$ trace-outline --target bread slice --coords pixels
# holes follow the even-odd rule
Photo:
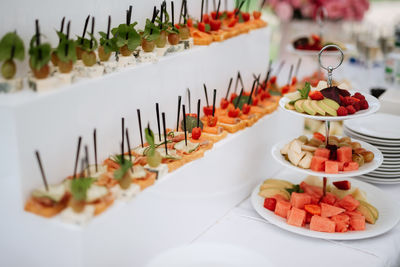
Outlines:
[[[143,190],[148,187],[154,184],[156,179],[156,173],[146,171],[147,174],[146,175],[144,178],[136,178],[132,179],[132,182],[140,186],[140,189]]]
[[[50,218],[60,213],[67,205],[67,200],[66,198],[59,202],[51,206],[46,206],[42,204],[38,201],[32,197],[26,202],[24,209],[25,211],[30,212],[43,217]]]
[[[97,201],[93,204],[95,209],[94,212],[94,214],[95,216],[100,214],[105,211],[108,207],[112,205],[114,201],[114,197],[113,197],[112,193],[109,193],[109,194]]]
[[[218,121],[217,125],[223,127],[226,131],[230,133],[234,133],[245,128],[246,126],[246,122],[240,120],[238,123],[234,124],[230,124],[219,122]]]

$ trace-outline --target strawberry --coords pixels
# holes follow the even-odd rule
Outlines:
[[[324,98],[323,94],[319,91],[313,91],[309,93],[309,97],[313,100],[320,100],[324,99]]]
[[[242,12],[242,17],[245,22],[249,21],[250,19],[250,14],[247,12]]]
[[[356,111],[353,105],[349,105],[345,107],[347,108],[346,109],[348,113],[349,115],[350,113],[350,115],[355,113]]]
[[[357,92],[352,96],[355,98],[359,99],[360,100],[364,100],[365,99],[365,95],[364,97],[361,93]]]
[[[200,138],[201,134],[201,128],[199,127],[194,127],[192,130],[192,139],[197,140]]]
[[[221,109],[226,109],[228,107],[229,103],[225,98],[222,98],[220,104]]]
[[[368,102],[364,99],[365,100],[360,100],[360,109],[363,110],[370,108],[369,107],[369,106]]]
[[[323,142],[325,142],[325,136],[322,134],[318,132],[314,132],[313,136],[314,138],[319,140]]]
[[[346,106],[354,104],[354,99],[352,97],[348,96],[347,96],[345,97],[344,97],[343,101],[343,105]]]
[[[242,110],[243,114],[248,114],[250,111],[251,106],[246,103],[242,106]]]
[[[210,19],[210,26],[212,31],[217,31],[219,30],[221,26],[221,22],[220,20]]]
[[[205,32],[205,23],[203,22],[199,22],[197,26],[199,31],[204,32]]]
[[[356,111],[359,111],[360,109],[360,101],[358,101],[353,104],[353,105]]]
[[[344,106],[340,106],[337,111],[337,115],[340,116],[346,116],[348,115],[348,111],[347,110]]]
[[[264,207],[267,209],[271,211],[275,211],[275,209],[277,201],[275,198],[265,198],[264,203]]]
[[[343,105],[344,99],[344,97],[340,95],[339,96],[339,97],[341,105]]]
[[[342,181],[339,181],[333,182],[333,185],[335,185],[335,187],[341,190],[349,190],[351,188],[351,184],[350,181],[346,180]]]
[[[253,15],[254,19],[259,19],[261,16],[262,15],[260,11],[255,11],[257,10],[253,11]]]

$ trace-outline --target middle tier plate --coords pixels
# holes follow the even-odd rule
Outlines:
[[[378,149],[371,145],[365,142],[356,139],[352,139],[353,142],[359,142],[362,148],[364,148],[369,151],[370,151],[374,154],[374,158],[370,163],[366,163],[357,170],[353,171],[348,171],[344,172],[340,170],[338,174],[332,174],[323,172],[319,172],[308,169],[304,169],[300,167],[294,166],[291,162],[287,161],[280,151],[286,144],[291,142],[295,138],[288,140],[280,142],[274,145],[271,152],[274,159],[284,166],[290,169],[306,174],[320,177],[323,176],[335,178],[344,178],[357,176],[365,174],[370,172],[378,168],[382,164],[383,160],[383,155]]]

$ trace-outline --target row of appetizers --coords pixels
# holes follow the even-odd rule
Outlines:
[[[29,86],[36,90],[44,90],[73,82],[76,77],[96,77],[140,62],[156,62],[161,56],[189,49],[194,45],[208,45],[214,41],[221,41],[256,28],[265,27],[266,23],[260,17],[260,11],[255,11],[252,16],[247,12],[240,11],[245,2],[251,0],[244,0],[232,10],[220,11],[220,0],[217,8],[209,14],[203,14],[203,6],[199,21],[188,16],[187,0],[182,0],[179,22],[175,21],[174,10],[174,2],[171,0],[170,13],[168,13],[167,3],[163,1],[159,10],[155,5],[152,17],[146,20],[144,29],[136,30],[137,21],[132,23],[132,5],[126,12],[126,22],[111,29],[111,19],[109,15],[107,30],[99,32],[100,40],[95,39],[95,18],[91,17],[91,27],[88,31],[90,16],[86,18],[82,34],[75,41],[69,31],[71,22],[65,23],[65,16],[61,22],[61,26],[57,33],[59,41],[57,47],[52,47],[48,42],[43,42],[38,19],[35,24],[37,30],[30,41],[29,50],[29,64],[31,71],[28,81]],[[15,91],[23,87],[22,79],[15,79],[16,69],[15,59],[24,60],[25,54],[24,43],[15,31],[4,35],[0,42],[0,61],[3,61],[1,72],[4,79],[1,83],[0,91]]]
[[[144,130],[144,139],[142,128],[140,110],[137,111],[141,144],[136,147],[131,147],[128,131],[125,127],[125,121],[122,117],[122,138],[120,152],[105,159],[102,164],[97,162],[97,146],[96,129],[93,134],[94,152],[94,165],[89,164],[89,157],[88,146],[84,147],[84,157],[80,156],[82,139],[79,138],[74,167],[74,173],[58,184],[48,185],[38,151],[36,154],[44,183],[43,187],[34,189],[25,206],[25,210],[44,217],[52,217],[58,215],[65,221],[81,225],[89,221],[92,217],[101,213],[109,207],[116,200],[129,200],[141,191],[154,184],[157,179],[189,162],[202,157],[206,151],[212,148],[214,143],[226,137],[228,133],[233,133],[250,126],[267,114],[272,112],[277,108],[280,96],[274,96],[269,94],[268,80],[260,81],[260,75],[253,80],[252,87],[244,91],[240,74],[238,73],[234,92],[230,93],[233,79],[231,77],[225,97],[220,100],[220,106],[217,108],[216,89],[213,90],[212,102],[208,102],[208,93],[205,84],[204,88],[206,104],[202,107],[204,115],[201,115],[201,100],[197,101],[197,113],[188,113],[185,105],[181,105],[181,97],[178,98],[177,121],[176,128],[166,128],[165,113],[160,114],[158,102],[156,106],[158,133],[154,133],[148,125]],[[239,94],[236,93],[237,86],[241,83],[242,87]]]

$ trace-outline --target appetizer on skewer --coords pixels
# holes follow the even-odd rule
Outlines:
[[[16,32],[10,32],[5,34],[0,41],[0,61],[4,61],[1,68],[1,73],[4,79],[14,79],[17,70],[16,65],[13,59],[17,59],[23,61],[25,57],[25,51],[24,44],[20,37],[19,37]]]
[[[100,61],[105,62],[107,62],[111,56],[112,52],[117,52],[118,48],[116,44],[116,38],[110,38],[111,17],[112,16],[108,16],[108,22],[107,31],[106,33],[101,31],[99,32],[100,38],[99,42],[100,44],[98,48],[98,54]]]
[[[30,44],[29,55],[30,55],[29,64],[34,76],[37,79],[44,79],[48,77],[50,73],[50,68],[48,64],[51,58],[51,47],[49,43],[41,43],[41,37],[39,25],[39,21],[37,20],[35,21],[36,31],[35,35],[31,38]]]
[[[76,54],[76,46],[75,42],[71,39],[69,38],[70,32],[70,20],[67,25],[67,30],[65,36],[62,32],[58,32],[59,37],[60,41],[56,51],[57,61],[57,66],[60,73],[69,73],[71,72],[73,68],[73,64],[75,63],[77,59]]]

